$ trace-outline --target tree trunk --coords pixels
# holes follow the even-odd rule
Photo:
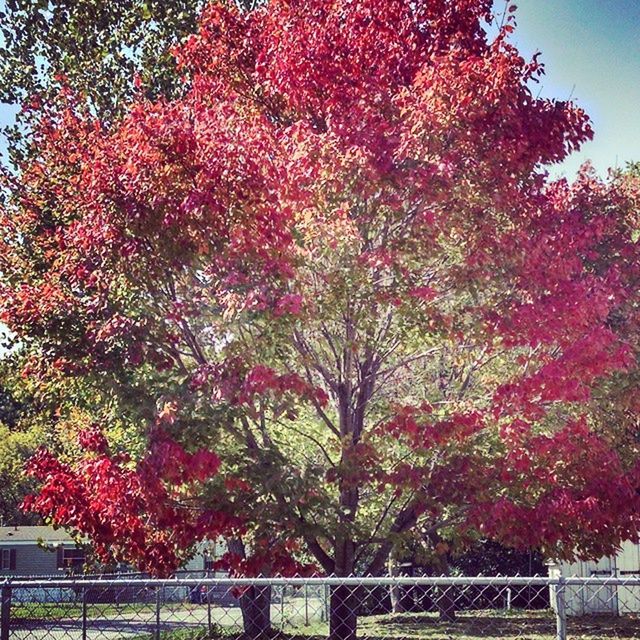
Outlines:
[[[269,635],[271,631],[271,586],[267,585],[253,586],[246,589],[240,597],[240,607],[242,615],[244,634],[248,640],[254,640]]]
[[[392,613],[400,613],[404,611],[402,604],[402,595],[400,585],[391,584],[390,589],[391,609]],[[391,554],[388,561],[388,572],[390,577],[397,577],[400,573],[397,562],[393,554]]]
[[[364,424],[364,417],[370,389],[363,386],[357,405],[357,409],[353,409],[353,383],[352,375],[354,364],[351,343],[355,338],[355,330],[349,317],[347,321],[346,333],[348,345],[343,352],[344,381],[339,384],[338,397],[339,431],[344,443],[349,443],[342,449],[341,464],[347,460],[350,449],[358,443]],[[359,505],[359,487],[342,478],[340,485],[340,523],[343,528],[340,534],[336,536],[334,547],[335,573],[337,577],[349,577],[354,575],[356,546],[352,536],[352,531]],[[329,640],[356,640],[359,599],[357,586],[337,585],[331,587],[329,621]],[[365,367],[360,374],[365,376]]]
[[[455,597],[457,588],[453,586],[438,587],[438,595],[436,599],[436,605],[438,609],[440,622],[452,622],[456,620],[456,606]],[[448,551],[438,556],[438,560],[435,564],[433,568],[444,576],[448,576],[450,572]],[[441,537],[436,531],[432,531],[429,536],[435,550],[438,544],[443,542]]]
[[[252,640],[271,634],[271,586],[267,585],[245,587],[240,596],[239,601],[243,622],[244,633],[248,640]],[[230,552],[245,559],[246,555],[244,544],[241,539],[228,539],[227,545]],[[267,577],[270,572],[265,571],[261,577]]]
[[[401,613],[414,610],[415,606],[413,588],[397,585],[391,585],[390,590],[390,594],[392,613]],[[406,575],[406,572],[403,572],[394,553],[391,553],[388,562],[388,572],[390,577],[396,577]]]
[[[335,585],[331,587],[329,621],[329,640],[355,640],[356,636],[359,601],[357,592],[358,586]],[[355,564],[355,543],[349,536],[341,536],[335,542],[335,574],[339,577],[348,577],[353,575]],[[357,496],[356,492],[343,491],[341,495],[341,504],[349,506],[356,504]]]
[[[439,588],[439,593],[436,602],[439,614],[439,620],[442,622],[454,622],[456,619],[456,607],[454,593],[455,587],[446,586]]]
[[[358,597],[356,592],[358,587],[341,585],[331,587],[329,624],[330,628],[329,635],[329,640],[356,640],[357,624]]]

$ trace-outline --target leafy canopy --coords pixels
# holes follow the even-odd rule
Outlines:
[[[484,30],[491,3],[485,0],[336,0],[278,0],[248,13],[214,2],[203,11],[198,30],[174,51],[184,89],[175,99],[136,97],[118,121],[95,117],[70,90],[34,108],[39,123],[1,218],[1,318],[21,338],[30,379],[93,385],[111,404],[136,392],[142,401],[131,420],[146,433],[147,451],[133,458],[100,433],[109,429],[108,411],[82,437],[84,455],[64,463],[43,450],[30,465],[44,487],[27,505],[45,517],[91,536],[99,550],[168,574],[196,540],[217,535],[247,541],[245,551],[227,555],[226,565],[243,572],[295,571],[292,554],[339,575],[380,572],[390,554],[419,546],[425,555],[441,555],[480,536],[557,556],[596,556],[637,535],[637,451],[619,446],[596,401],[636,370],[638,248],[634,240],[636,191],[617,180],[602,184],[585,169],[573,185],[549,182],[543,166],[560,160],[593,135],[586,115],[572,103],[535,98],[528,85],[542,72],[538,60],[525,61],[508,39],[514,23],[509,17],[494,40]]]

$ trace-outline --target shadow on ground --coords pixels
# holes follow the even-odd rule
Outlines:
[[[556,621],[552,614],[545,612],[513,612],[504,614],[475,612],[459,614],[455,623],[442,623],[432,616],[419,614],[401,614],[360,619],[359,637],[371,640],[405,639],[410,640],[473,640],[481,638],[485,640],[519,639],[524,640],[556,640]],[[636,616],[615,617],[611,616],[587,616],[567,620],[568,636],[571,640],[626,639],[640,639],[640,617]]]

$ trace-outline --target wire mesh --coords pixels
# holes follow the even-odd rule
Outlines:
[[[640,638],[640,580],[639,576],[583,578],[509,578],[499,577],[463,578],[387,578],[195,579],[151,580],[145,579],[9,580],[1,584],[3,624],[0,640],[228,640],[235,638],[242,640],[328,638],[335,640],[371,639],[470,640],[477,638],[543,640],[622,638]]]

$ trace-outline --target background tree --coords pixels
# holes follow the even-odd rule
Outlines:
[[[122,113],[136,92],[143,92],[150,97],[176,97],[183,89],[181,79],[176,73],[171,48],[196,30],[198,17],[206,4],[205,0],[124,0],[120,2],[104,2],[96,0],[5,0],[0,7],[0,102],[27,106],[33,99],[53,96],[64,85],[73,87],[101,117],[112,120]],[[17,159],[25,150],[23,138],[29,130],[29,119],[23,114],[18,115],[19,126],[6,129],[10,155]],[[236,0],[241,10],[249,10],[260,4],[260,0]]]
[[[0,517],[6,525],[36,524],[39,520],[35,514],[29,513],[20,508],[24,498],[35,489],[34,481],[25,475],[25,465],[43,443],[63,461],[78,459],[80,452],[77,437],[101,416],[108,416],[108,432],[113,441],[133,455],[140,452],[143,445],[138,427],[131,421],[123,400],[115,408],[113,398],[107,400],[108,392],[98,397],[98,391],[89,387],[79,380],[71,384],[59,377],[41,385],[36,378],[21,375],[27,365],[20,348],[5,352],[0,363],[0,492]],[[101,408],[95,410],[94,402]]]
[[[457,571],[466,576],[495,575],[521,575],[525,576],[544,575],[547,570],[543,557],[535,551],[520,551],[504,547],[494,542],[488,541],[480,541],[464,553],[454,559],[453,563]]]
[[[43,515],[91,536],[97,548],[151,567],[136,526],[114,526],[107,517],[114,503],[134,520],[148,509],[148,522],[168,536],[177,558],[193,542],[223,528],[237,543],[224,561],[233,571],[256,574],[298,570],[291,556],[311,556],[323,571],[343,575],[383,572],[390,554],[420,545],[437,557],[480,537],[558,557],[594,556],[613,551],[622,539],[637,536],[638,468],[633,448],[619,449],[615,429],[596,413],[617,376],[632,376],[636,366],[638,249],[635,239],[635,200],[618,183],[603,184],[585,169],[574,184],[550,183],[542,166],[560,160],[592,135],[587,116],[572,104],[534,98],[529,85],[541,71],[538,61],[525,61],[508,41],[510,18],[493,41],[484,32],[491,4],[480,0],[425,2],[283,0],[246,14],[216,3],[204,10],[199,30],[176,51],[187,90],[173,100],[137,98],[119,121],[101,119],[69,91],[37,108],[38,125],[30,139],[32,150],[9,189],[1,220],[2,318],[20,338],[28,358],[25,375],[45,388],[54,382],[82,389],[100,426],[110,428],[113,407],[129,407],[131,422],[148,431],[140,456],[122,459],[117,440],[92,429],[77,459],[65,463],[41,451],[30,468],[45,484],[28,506]],[[357,593],[338,586],[331,593],[330,633],[335,640],[355,637]],[[178,462],[215,449],[217,462],[194,478],[148,459],[168,443]],[[96,460],[117,475],[118,483],[86,483]],[[201,513],[227,514],[213,527],[189,514],[197,506]],[[70,519],[69,496],[87,507]],[[162,500],[146,501],[148,481]],[[137,388],[140,404],[124,402]],[[162,571],[176,563],[163,555]]]
[[[34,514],[25,514],[20,507],[26,495],[35,488],[34,483],[28,480],[24,474],[24,464],[44,441],[42,426],[30,422],[34,409],[32,398],[21,392],[15,381],[15,373],[7,362],[0,362],[0,523],[4,526],[27,524],[34,519]]]

